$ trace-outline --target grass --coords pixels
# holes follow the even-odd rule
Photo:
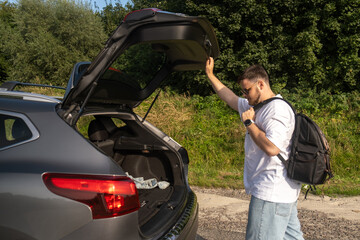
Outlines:
[[[233,111],[215,95],[205,97],[180,95],[163,92],[155,104],[147,119],[177,141],[187,149],[190,157],[189,176],[189,184],[208,187],[243,188],[244,138],[245,129],[241,123],[237,112]],[[360,99],[358,94],[351,104],[354,109],[341,112],[339,107],[334,110],[324,109],[308,110],[298,105],[296,107],[309,115],[320,127],[327,137],[331,148],[332,169],[335,177],[325,184],[317,187],[316,194],[353,196],[360,195],[360,134],[358,114]],[[153,97],[142,104],[136,111],[143,117]],[[306,98],[301,100],[306,102]]]
[[[244,132],[239,128],[243,128],[241,124],[237,113],[232,111],[222,102],[215,96],[204,98],[198,96],[191,98],[184,95],[179,95],[163,92],[160,96],[150,113],[147,120],[151,122],[173,138],[188,150],[190,159],[189,180],[191,184],[195,185],[211,187],[229,187],[236,188],[242,185],[243,156],[244,156],[242,140],[244,137]],[[141,117],[146,112],[148,105],[148,101],[135,110]]]
[[[63,95],[64,97],[65,90],[61,89],[45,87],[26,86],[22,86],[20,85],[15,87],[14,91],[20,91],[33,93],[40,94],[48,96],[52,96],[58,98],[62,98]]]

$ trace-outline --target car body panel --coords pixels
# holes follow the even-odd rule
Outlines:
[[[1,238],[4,239],[4,228],[14,229],[35,239],[60,239],[70,233],[92,221],[91,212],[87,206],[78,202],[69,200],[49,192],[43,183],[40,175],[36,173],[20,173],[1,173],[0,176],[1,207],[0,212],[0,225],[3,229],[1,232]],[[15,239],[11,237],[7,239]]]
[[[115,174],[124,173],[121,168],[117,165],[107,156],[87,142],[82,135],[81,135],[60,118],[56,112],[56,104],[52,103],[46,103],[22,100],[20,105],[19,100],[11,99],[6,99],[0,103],[0,110],[6,108],[11,109],[15,112],[25,112],[28,117],[33,122],[41,136],[34,141],[11,148],[1,153],[0,168],[9,171],[19,171],[22,167],[26,171],[39,173],[56,171],[61,172],[79,172],[103,174]],[[51,156],[52,161],[49,161],[48,156]],[[63,139],[71,139],[71,141],[61,140]]]
[[[66,240],[83,239],[85,235],[87,240],[96,240],[100,239],[102,240],[125,239],[130,239],[139,240],[142,238],[140,237],[138,227],[136,223],[138,218],[136,211],[135,213],[131,213],[122,218],[122,216],[109,219],[94,220],[83,226],[67,236],[61,239]],[[87,234],[91,231],[91,235]],[[125,227],[118,227],[120,226],[127,226]]]
[[[136,225],[137,219],[137,212],[131,213],[125,216],[121,216],[108,219],[102,219],[96,220],[92,219],[91,211],[87,205],[61,197],[50,192],[43,184],[41,179],[38,174],[32,174],[21,173],[17,174],[0,174],[0,182],[1,200],[2,206],[0,211],[1,215],[0,220],[0,233],[1,239],[18,239],[16,236],[26,236],[30,239],[42,239],[46,240],[59,239],[84,239],[84,235],[88,239],[117,239],[113,236],[127,236],[127,239],[140,239],[138,229]],[[34,196],[34,191],[36,194],[36,199]],[[118,226],[127,226],[126,228]],[[28,239],[22,237],[20,239]]]

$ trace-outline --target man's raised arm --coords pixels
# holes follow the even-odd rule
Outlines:
[[[226,102],[231,108],[237,111],[238,111],[238,96],[231,90],[227,87],[215,76],[213,72],[214,66],[214,60],[211,56],[207,61],[205,70],[206,74],[210,81],[214,90],[222,100]]]

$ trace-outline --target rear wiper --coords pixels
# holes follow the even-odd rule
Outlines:
[[[152,102],[144,117],[142,120],[142,124],[144,122],[146,118],[153,106],[159,95],[161,91],[161,88],[159,91]]]

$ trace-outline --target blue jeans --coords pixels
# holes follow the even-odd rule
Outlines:
[[[287,240],[289,239],[304,240],[300,227],[300,222],[297,216],[297,201],[293,203],[275,203],[262,200],[252,196],[249,207],[248,221],[246,233],[246,240],[280,240],[284,239]]]

